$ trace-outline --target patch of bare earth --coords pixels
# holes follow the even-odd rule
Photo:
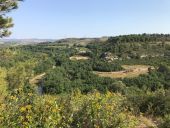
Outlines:
[[[139,119],[140,123],[139,124],[136,128],[158,128],[158,121],[155,120],[151,118],[143,117],[145,116],[140,116]]]
[[[45,73],[41,73],[43,74],[40,74],[36,76],[29,80],[29,83],[32,84],[38,84],[36,83],[40,82],[40,79],[41,81],[46,74],[47,73]]]
[[[85,56],[75,55],[77,56],[73,56],[68,59],[72,60],[89,60],[90,58],[86,56]]]
[[[121,71],[111,72],[101,72],[95,71],[93,72],[101,77],[105,77],[116,78],[131,78],[136,77],[142,74],[147,74],[149,72],[149,68],[153,68],[152,66],[142,65],[123,65],[122,67],[126,70]]]

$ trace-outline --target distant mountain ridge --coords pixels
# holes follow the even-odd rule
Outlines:
[[[54,43],[72,44],[80,44],[84,45],[90,43],[90,42],[99,41],[105,41],[109,38],[107,37],[100,37],[98,38],[72,38],[56,39],[0,39],[0,44],[15,45],[23,45],[38,44]]]
[[[3,43],[12,44],[25,45],[32,44],[36,44],[44,42],[53,42],[57,40],[51,39],[0,39],[0,44],[5,44]]]

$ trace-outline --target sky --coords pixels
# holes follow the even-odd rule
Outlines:
[[[11,30],[13,34],[8,38],[23,39],[33,38],[46,39],[56,39],[76,37],[93,37],[112,36],[128,34],[153,33],[170,33],[170,0],[25,0],[24,2],[20,3],[19,8],[6,15],[12,17],[15,25]]]

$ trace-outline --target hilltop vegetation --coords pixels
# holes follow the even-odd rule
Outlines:
[[[151,128],[151,124],[155,127],[168,128],[170,120],[170,63],[170,35],[154,34],[152,35],[146,34],[140,35],[132,35],[112,37],[107,39],[79,39],[74,43],[75,39],[71,39],[71,45],[65,40],[58,41],[53,43],[47,42],[42,44],[6,47],[2,47],[0,53],[0,100],[0,127],[54,127],[73,128],[78,127],[87,128],[85,127],[94,128],[137,128],[143,125]],[[128,73],[123,77],[101,77],[93,72],[110,73],[121,72]],[[142,120],[143,118],[155,120],[157,122],[149,124]],[[140,74],[139,65],[145,68],[145,73]],[[132,72],[136,68],[135,73],[130,78],[128,72]],[[89,58],[87,59],[71,59],[71,57],[76,57]],[[85,40],[88,43],[81,43]]]

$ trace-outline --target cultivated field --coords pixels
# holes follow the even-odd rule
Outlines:
[[[126,70],[121,71],[111,72],[102,72],[94,71],[94,73],[102,77],[118,78],[129,78],[136,77],[142,74],[147,74],[148,72],[148,70],[150,67],[153,68],[152,66],[142,65],[123,65],[122,67]]]

